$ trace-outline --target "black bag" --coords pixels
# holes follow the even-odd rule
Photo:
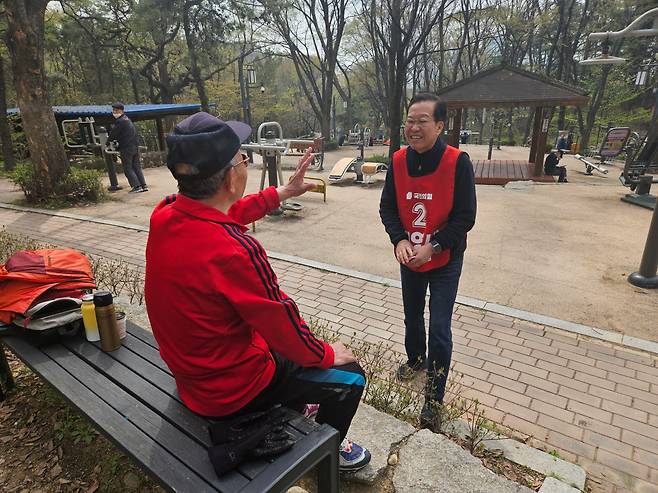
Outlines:
[[[218,476],[221,476],[234,469],[248,459],[259,459],[277,456],[291,448],[295,442],[295,438],[286,432],[283,427],[287,421],[286,412],[279,404],[266,411],[251,413],[227,420],[215,422],[208,427],[213,446],[208,449],[209,458]]]

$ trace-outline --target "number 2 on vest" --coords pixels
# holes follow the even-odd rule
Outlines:
[[[411,224],[415,227],[422,228],[426,228],[426,216],[427,212],[424,204],[420,202],[417,203],[412,206],[412,212],[417,215]]]

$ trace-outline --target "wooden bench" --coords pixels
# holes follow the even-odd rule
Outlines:
[[[174,380],[168,368],[160,357],[155,339],[152,334],[129,322],[128,334],[121,348],[111,353],[101,352],[99,343],[89,343],[81,335],[64,339],[56,344],[38,348],[19,337],[5,336],[2,342],[21,360],[56,390],[74,407],[81,411],[90,421],[167,490],[174,492],[283,492],[315,465],[318,469],[318,492],[333,493],[338,491],[338,459],[339,433],[327,425],[319,425],[290,410],[287,431],[298,439],[293,448],[271,461],[260,460],[246,463],[222,477],[217,477],[207,455],[210,440],[207,429],[208,421],[187,409],[178,396]],[[4,373],[11,382],[11,374],[0,344],[0,380]]]

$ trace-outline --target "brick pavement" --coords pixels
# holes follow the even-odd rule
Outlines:
[[[584,467],[591,479],[593,492],[658,492],[658,355],[639,351],[554,328],[464,305],[457,305],[453,318],[455,371],[462,373],[467,395],[478,398],[486,407],[488,417],[498,423],[530,436],[529,444],[560,452],[560,456]],[[401,293],[397,287],[281,260],[272,260],[282,288],[296,300],[305,316],[323,320],[340,333],[359,337],[373,343],[385,342],[402,355],[404,338]],[[118,258],[143,268],[147,232],[59,217],[0,209],[0,222],[7,230],[57,245],[78,248],[92,254]]]

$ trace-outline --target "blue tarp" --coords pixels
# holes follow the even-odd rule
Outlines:
[[[195,113],[201,110],[201,104],[134,104],[125,106],[125,113],[134,119],[145,119],[160,116]],[[111,117],[112,110],[111,105],[81,105],[79,106],[54,106],[53,109],[56,118],[61,119],[84,117]],[[7,111],[8,114],[15,114],[20,112],[19,108],[12,108]]]

